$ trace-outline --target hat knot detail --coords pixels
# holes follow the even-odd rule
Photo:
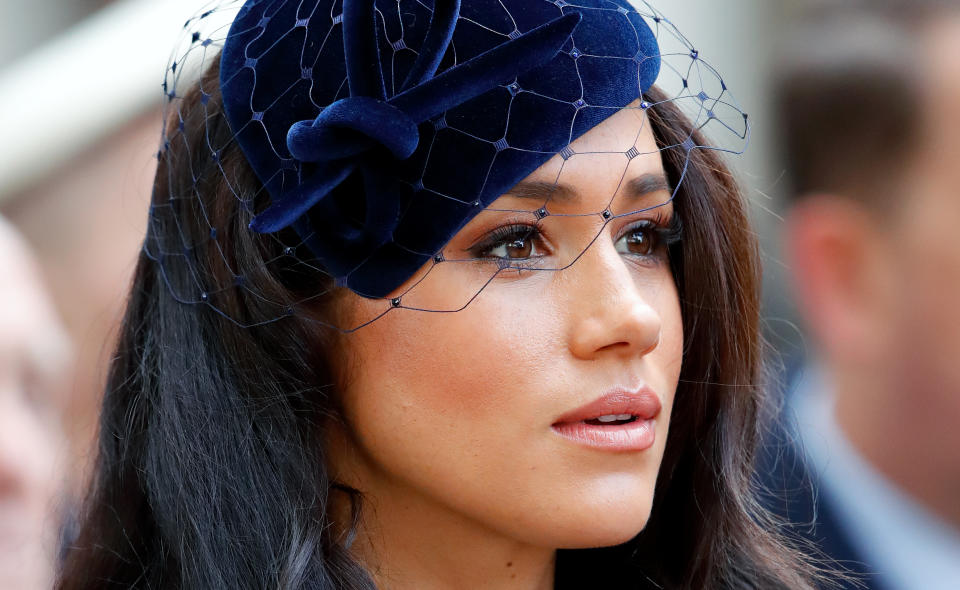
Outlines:
[[[409,159],[419,147],[419,125],[554,59],[582,19],[579,13],[564,14],[442,72],[435,74],[452,39],[460,8],[460,0],[436,0],[427,33],[413,66],[398,93],[388,99],[380,65],[374,0],[344,0],[343,21],[344,54],[350,96],[336,101],[322,109],[315,119],[296,122],[288,130],[287,147],[294,159],[314,165],[310,175],[288,191],[273,195],[272,204],[250,222],[251,229],[261,233],[275,232],[300,222],[311,208],[323,202],[329,194],[355,171],[363,172],[364,194],[352,198],[365,198],[363,227],[337,225],[338,207],[329,202],[322,208],[326,232],[314,234],[313,245],[334,252],[353,247],[370,251],[390,241],[399,222],[401,199],[411,197],[413,188],[390,175],[390,157],[396,161]]]
[[[403,160],[409,158],[415,151],[419,142],[418,124],[402,111],[388,103],[374,98],[358,96],[341,99],[322,110],[314,121],[299,121],[291,127],[287,137],[287,144],[292,156],[300,161],[309,162],[330,161],[357,156],[379,146],[386,148],[396,159]]]

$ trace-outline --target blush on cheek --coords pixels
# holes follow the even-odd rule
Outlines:
[[[391,370],[414,381],[427,403],[436,404],[455,415],[467,416],[494,412],[502,414],[519,401],[516,396],[537,394],[525,384],[536,382],[538,375],[551,365],[551,352],[558,342],[551,335],[559,321],[533,303],[532,299],[510,289],[485,291],[465,309],[454,314],[436,314],[432,317],[421,314],[411,314],[412,321],[396,328],[406,350]],[[407,336],[400,336],[405,329]]]

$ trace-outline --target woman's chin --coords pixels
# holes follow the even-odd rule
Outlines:
[[[592,518],[579,518],[574,526],[568,528],[565,535],[557,540],[555,547],[565,549],[580,549],[615,546],[628,542],[639,534],[646,525],[649,518],[649,511],[642,514],[635,514],[624,517],[623,513],[597,515]]]
[[[600,505],[581,504],[567,508],[552,510],[549,515],[536,521],[526,520],[521,530],[512,531],[512,536],[532,545],[562,549],[580,549],[615,546],[628,542],[640,533],[647,524],[650,514],[650,504],[644,501],[628,502],[620,501],[604,502]]]

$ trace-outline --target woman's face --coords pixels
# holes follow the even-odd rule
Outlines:
[[[426,281],[419,274],[392,295],[415,301],[450,302],[465,285],[483,284],[498,270],[498,259],[544,269],[570,265],[562,271],[505,269],[467,307],[455,313],[435,313],[397,308],[344,339],[351,364],[341,399],[346,427],[331,445],[333,476],[363,491],[378,507],[454,516],[510,538],[543,547],[568,548],[615,545],[636,536],[648,519],[681,366],[682,322],[677,293],[662,238],[653,223],[667,224],[674,213],[662,163],[644,111],[630,109],[620,111],[571,144],[577,155],[565,160],[557,155],[524,180],[565,185],[570,194],[550,200],[541,239],[520,235],[489,243],[490,234],[500,226],[517,224],[516,214],[491,209],[535,211],[545,203],[507,193],[465,226],[444,249],[447,260],[480,258],[469,262],[446,263]],[[645,414],[632,424],[567,421],[571,414],[618,388],[630,393],[646,388],[626,411],[615,404],[599,413]],[[384,302],[351,297],[347,309],[358,317],[377,315]],[[608,223],[600,213],[609,207],[615,212]],[[635,146],[640,155],[630,159],[625,153]],[[621,391],[616,401],[638,397]],[[595,241],[579,258],[575,256],[596,237]],[[623,216],[659,204],[663,206]]]

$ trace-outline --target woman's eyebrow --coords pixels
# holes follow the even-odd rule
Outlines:
[[[557,203],[568,203],[578,201],[579,193],[569,185],[542,181],[522,181],[505,194],[522,199],[528,199],[540,201],[549,201]],[[674,192],[665,174],[659,173],[648,173],[632,178],[624,183],[624,197],[630,200],[638,199],[646,195],[660,191]]]

